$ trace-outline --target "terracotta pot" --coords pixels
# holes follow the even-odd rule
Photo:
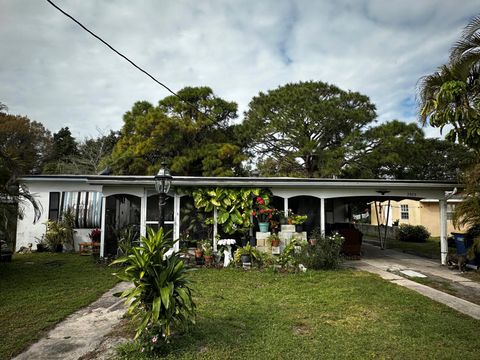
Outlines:
[[[280,244],[280,240],[276,239],[277,240],[272,240],[271,242],[271,246],[274,247],[278,247]]]
[[[209,255],[211,256],[204,256],[205,261],[205,265],[208,266],[212,265],[213,261],[213,256]]]
[[[203,251],[200,249],[196,249],[195,252],[195,257],[197,258],[201,258],[203,254]]]

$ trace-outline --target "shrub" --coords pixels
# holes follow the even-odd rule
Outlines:
[[[308,269],[313,269],[317,270],[322,269],[335,269],[339,267],[342,262],[343,258],[340,253],[344,239],[340,234],[336,233],[330,236],[322,236],[319,230],[315,230],[311,236],[311,239],[315,239],[314,245],[307,243],[303,243],[301,246],[301,251],[295,255],[297,263],[304,265]]]
[[[134,315],[133,321],[139,321],[135,338],[139,338],[148,326],[148,334],[164,342],[169,340],[172,326],[183,327],[194,322],[194,318],[196,306],[192,298],[192,293],[190,282],[187,278],[187,270],[177,252],[172,252],[174,241],[167,238],[162,228],[157,232],[149,228],[147,237],[142,238],[139,246],[131,247],[126,255],[112,262],[112,264],[123,264],[127,265],[122,272],[115,275],[122,280],[132,282],[134,287],[124,291],[120,296],[124,298],[129,306],[128,313]],[[152,334],[152,329],[157,330],[158,334]]]
[[[426,242],[430,235],[428,231],[424,226],[420,225],[415,225],[401,224],[398,229],[397,238],[399,241],[408,242]]]

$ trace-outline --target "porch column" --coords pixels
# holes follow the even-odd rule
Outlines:
[[[147,209],[147,198],[148,192],[147,194],[147,189],[144,189],[144,193],[142,197],[141,196],[140,213],[140,236],[142,237],[146,236],[146,229]]]
[[[325,236],[325,200],[324,198],[320,198],[320,225],[321,235],[324,236]]]
[[[284,216],[287,217],[288,217],[289,202],[287,197],[285,197],[284,200]]]
[[[448,252],[447,229],[447,201],[445,200],[439,200],[440,216],[440,234],[441,256],[441,263],[442,265],[446,265],[447,254]]]
[[[214,213],[213,234],[213,251],[217,252],[217,233],[218,235],[217,218],[218,214],[217,212],[217,208],[215,205],[214,209]]]
[[[180,196],[176,193],[175,192],[174,199],[174,225],[173,223],[174,240],[178,240],[180,237],[180,214],[181,196]],[[174,242],[174,248],[175,252],[180,250],[179,241]]]
[[[106,218],[106,197],[102,195],[102,201],[101,220],[101,229],[100,248],[100,257],[104,258],[105,244],[105,234],[106,230],[105,225],[106,221],[105,216]]]

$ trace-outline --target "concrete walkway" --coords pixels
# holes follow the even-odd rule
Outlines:
[[[96,349],[102,341],[104,336],[111,332],[112,328],[119,323],[125,312],[124,300],[113,296],[113,294],[124,290],[129,286],[128,283],[120,283],[100,297],[97,301],[71,315],[49,332],[47,336],[43,338],[14,359],[19,360],[29,360],[33,359],[40,360],[52,360],[56,359],[69,360],[77,359],[86,354]]]
[[[473,291],[478,292],[480,298],[480,284],[460,276],[460,272],[451,270],[437,262],[427,259],[391,250],[382,250],[375,246],[363,243],[362,247],[363,253],[362,260],[358,261],[347,261],[346,266],[380,275],[381,277],[398,285],[406,287],[434,300],[444,304],[456,310],[473,318],[480,320],[480,306],[471,302],[462,299],[408,279],[394,273],[404,270],[412,270],[428,276],[431,275],[441,278],[451,283],[455,283],[469,288]]]

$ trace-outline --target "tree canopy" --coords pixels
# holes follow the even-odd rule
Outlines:
[[[347,91],[326,83],[309,81],[284,85],[253,98],[245,115],[242,131],[245,137],[250,137],[255,151],[254,155],[259,157],[264,170],[273,171],[283,168],[281,164],[289,164],[287,168],[296,175],[323,177],[339,174],[339,170],[347,160],[347,151],[361,134],[363,129],[376,118],[375,107],[370,101],[368,97],[357,92]]]
[[[135,103],[131,110],[124,114],[124,124],[120,133],[120,138],[113,150],[111,161],[112,170],[117,174],[153,174],[157,172],[161,163],[165,161],[175,175],[231,176],[241,173],[241,162],[247,158],[243,152],[244,145],[235,135],[237,125],[232,125],[231,121],[237,117],[237,105],[233,102],[228,102],[215,96],[211,88],[205,87],[186,87],[178,92],[179,97],[171,96],[162,99],[156,107],[145,101]]]

